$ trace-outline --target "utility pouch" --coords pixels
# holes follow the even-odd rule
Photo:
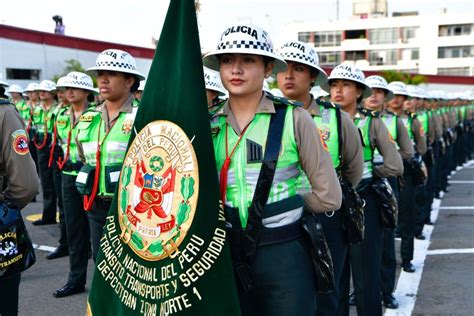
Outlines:
[[[387,179],[385,178],[378,178],[373,180],[372,187],[377,194],[377,203],[379,207],[381,214],[380,212],[381,223],[384,228],[393,229],[397,226],[398,206],[396,198],[392,189]]]
[[[119,181],[122,165],[113,165],[109,166],[105,166],[105,183],[106,193],[113,194],[115,193],[115,190],[117,185]]]
[[[81,195],[90,195],[92,192],[92,190],[94,179],[96,168],[92,166],[86,164],[80,169],[75,181],[76,187],[78,191]]]
[[[343,223],[346,236],[348,242],[352,244],[356,244],[360,242],[364,239],[364,231],[365,227],[364,220],[364,202],[356,191],[351,184],[347,180],[340,176],[339,177],[339,181],[341,186],[342,194],[342,203],[340,211],[342,212],[343,218]]]
[[[303,229],[303,234],[310,244],[310,250],[315,276],[316,293],[330,293],[335,291],[335,285],[333,265],[332,258],[328,247],[325,238],[322,226],[318,219],[316,218],[315,214],[305,211],[301,220],[301,224]]]

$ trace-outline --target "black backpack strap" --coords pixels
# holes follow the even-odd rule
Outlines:
[[[343,161],[342,152],[342,146],[343,142],[342,138],[342,134],[341,109],[339,108],[335,108],[336,114],[337,123],[338,139],[338,155],[340,163],[339,172],[342,168]]]
[[[262,222],[263,212],[266,205],[274,177],[280,149],[287,105],[275,104],[276,113],[271,116],[263,161],[257,182],[251,206],[249,207],[248,214],[247,228],[245,230],[243,244],[243,248],[245,256],[252,257],[257,247],[260,231],[263,226]]]

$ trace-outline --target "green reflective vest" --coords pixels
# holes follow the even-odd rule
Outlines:
[[[422,111],[417,113],[417,117],[420,122],[422,127],[425,134],[428,134],[429,130],[429,117],[427,112],[426,111]]]
[[[86,162],[90,166],[96,167],[96,156],[99,142],[101,152],[100,157],[99,184],[97,196],[113,197],[116,185],[108,185],[111,183],[117,183],[119,178],[121,168],[127,149],[128,144],[136,114],[138,109],[137,102],[132,102],[133,111],[130,113],[121,112],[115,123],[108,133],[106,131],[106,123],[101,120],[101,112],[94,110],[85,112],[81,117],[79,122],[76,127],[77,129],[77,140],[81,143]]]
[[[70,120],[71,110],[71,106],[69,106],[61,109],[56,117],[56,123],[57,144],[61,147],[64,154],[64,159],[66,159],[67,163],[75,164],[81,162],[77,149],[77,145],[75,141],[78,131],[77,126],[79,122],[73,127]],[[67,171],[63,170],[62,173],[69,175],[77,175],[79,171]]]
[[[409,138],[412,142],[413,146],[415,144],[414,139],[413,131],[412,130],[412,126],[413,116],[409,114],[408,113],[407,117],[403,117],[402,120],[403,123],[407,130]]]
[[[33,112],[33,121],[36,127],[37,133],[42,134],[50,133],[53,131],[54,123],[54,116],[57,111],[56,102],[47,110],[45,110],[42,104],[36,106]]]
[[[388,130],[390,135],[395,143],[397,149],[399,148],[397,140],[397,125],[398,117],[395,115],[391,113],[386,113],[382,114],[381,119],[383,121],[386,126]],[[379,164],[383,164],[383,157],[380,153],[376,147],[374,150],[374,164],[379,165]]]
[[[372,178],[374,152],[374,150],[371,145],[370,138],[370,128],[372,117],[367,115],[362,118],[355,117],[354,122],[361,132],[362,136],[363,143],[364,165],[363,174],[362,179],[368,179]]]
[[[257,113],[241,138],[232,157],[228,172],[225,205],[238,209],[241,225],[245,229],[248,218],[248,209],[252,202],[264,155],[271,115],[267,113]],[[297,145],[295,140],[293,118],[293,106],[287,106],[280,154],[277,164],[274,178],[263,217],[263,224],[268,227],[284,226],[296,221],[301,217],[303,210],[303,200],[298,194],[302,174]],[[213,133],[213,141],[218,173],[220,173],[226,157],[226,141],[230,153],[235,146],[239,138],[231,126],[226,123],[226,116],[220,115],[213,118],[211,125]],[[268,207],[272,202],[275,207]]]
[[[341,155],[339,145],[339,126],[340,122],[338,123],[337,111],[341,111],[329,103],[323,102],[316,100],[320,110],[320,116],[311,114],[319,130],[319,131],[329,150],[333,164],[336,170],[340,168],[341,161]]]

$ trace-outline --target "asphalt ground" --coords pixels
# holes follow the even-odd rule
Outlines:
[[[399,310],[387,310],[385,315],[474,315],[474,160],[471,165],[458,171],[451,177],[449,191],[442,200],[435,203],[440,205],[439,211],[432,211],[432,218],[437,216],[435,226],[424,226],[429,240],[415,242],[416,253],[414,262],[418,275],[408,274],[397,269],[397,287],[395,295],[401,304]],[[86,303],[93,272],[93,261],[89,259],[88,274],[88,281],[86,285],[86,292],[61,299],[53,297],[53,292],[65,284],[69,270],[69,258],[65,257],[48,261],[45,256],[58,245],[59,233],[58,225],[34,226],[30,222],[37,218],[42,209],[41,195],[37,195],[38,202],[31,203],[22,211],[29,234],[34,244],[41,246],[36,252],[37,260],[33,266],[22,274],[20,289],[19,315],[84,315],[86,311]],[[396,249],[399,267],[399,240],[396,240]],[[351,315],[356,315],[354,306],[351,310]]]

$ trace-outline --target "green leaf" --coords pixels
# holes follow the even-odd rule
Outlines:
[[[121,209],[123,213],[126,213],[126,211],[128,204],[128,194],[126,189],[123,189],[121,195]]]
[[[156,256],[162,253],[163,253],[163,248],[160,240],[156,242],[151,244],[148,249],[150,252],[151,253]]]
[[[122,175],[122,186],[126,186],[130,183],[130,179],[131,173],[132,172],[130,167],[126,166],[127,167],[124,167]]]
[[[177,216],[177,226],[179,226],[187,219],[190,209],[190,207],[188,203],[182,202],[179,207],[179,208]]]
[[[144,248],[144,246],[140,237],[136,232],[134,232],[131,237],[131,242],[136,245],[134,246],[138,249],[140,249]]]

